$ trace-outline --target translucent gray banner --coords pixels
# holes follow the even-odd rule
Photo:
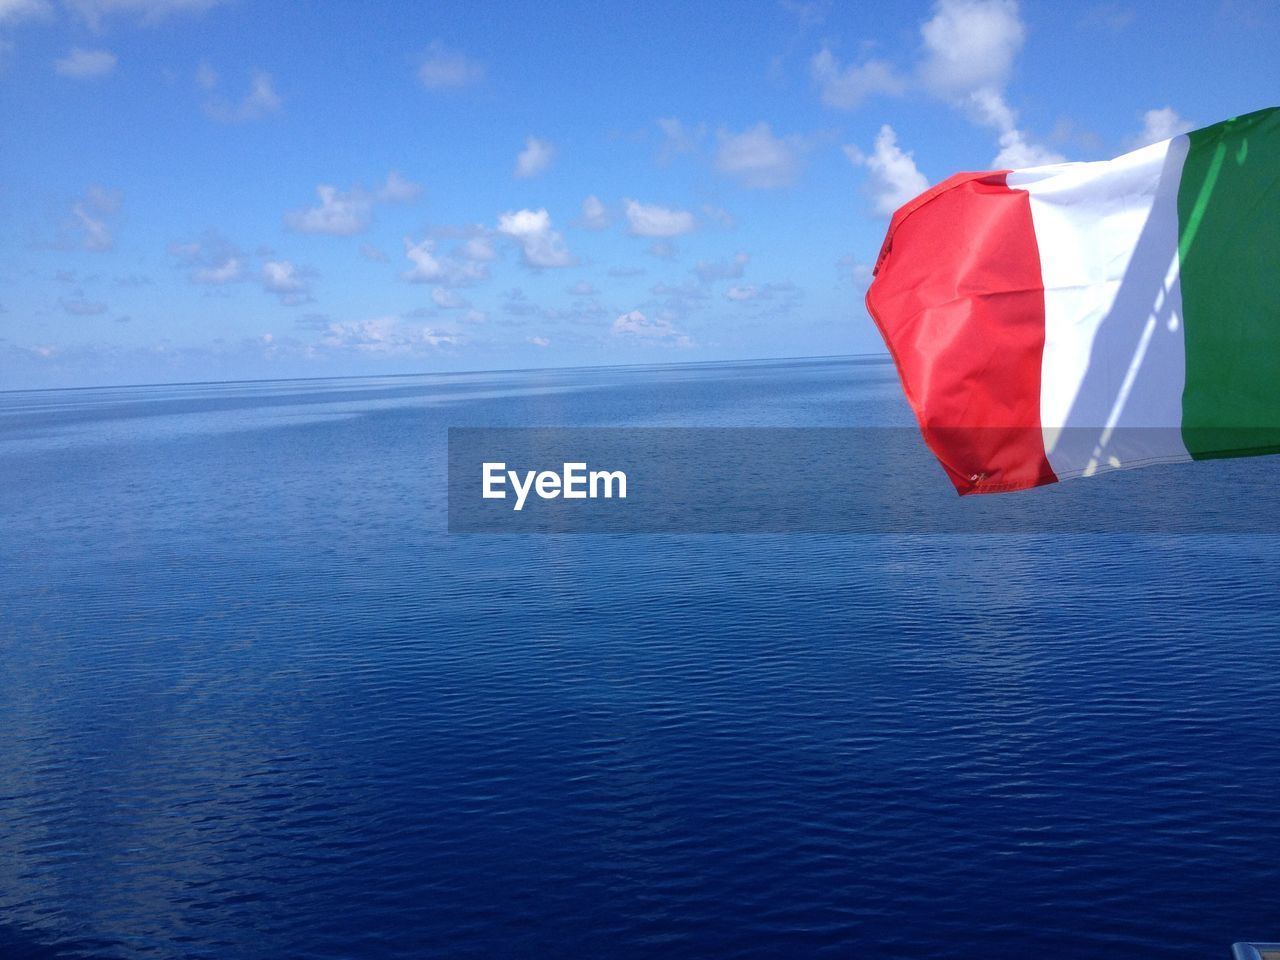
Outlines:
[[[1026,491],[960,498],[915,428],[449,428],[448,528],[451,533],[677,533],[993,534],[998,533],[1280,533],[1280,459],[1267,456],[1151,466],[1071,480]]]

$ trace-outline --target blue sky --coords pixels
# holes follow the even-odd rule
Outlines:
[[[317,3],[199,0],[0,0],[0,388],[417,372],[882,352],[861,300],[892,207],[954,171],[1103,158],[1195,126],[1280,102],[1280,2],[1261,0],[1066,3],[1004,0],[906,0],[854,3]]]

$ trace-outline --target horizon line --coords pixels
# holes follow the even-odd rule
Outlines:
[[[40,387],[9,389],[0,389],[0,396],[19,393],[52,392],[109,389],[128,389],[146,387],[162,387],[271,383],[295,383],[347,379],[368,380],[434,376],[447,377],[483,374],[525,373],[543,371],[602,370],[647,367],[689,367],[719,364],[743,364],[788,361],[804,361],[858,359],[891,359],[890,353],[875,353],[766,357],[737,359],[674,361],[659,363],[628,363],[506,368],[424,372],[409,372],[363,375],[353,374],[306,377],[257,378],[218,380],[165,381],[144,383],[98,384],[58,387]]]

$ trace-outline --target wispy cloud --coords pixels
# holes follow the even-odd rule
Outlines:
[[[1183,118],[1171,107],[1147,110],[1143,115],[1143,127],[1139,134],[1129,143],[1134,149],[1169,139],[1194,129],[1194,123]]]
[[[651,344],[685,348],[694,346],[693,340],[674,326],[671,318],[665,315],[650,317],[639,310],[632,310],[617,317],[611,326],[611,332],[614,337]]]
[[[694,152],[705,138],[707,133],[705,124],[690,125],[675,117],[659,118],[656,122],[664,138],[658,156],[659,162],[664,164],[670,161],[673,157]]]
[[[290,306],[310,302],[312,298],[309,283],[303,272],[291,262],[286,260],[268,260],[263,263],[260,276],[264,290],[276,296],[283,305]]]
[[[810,60],[810,76],[820,92],[820,99],[825,105],[842,110],[852,110],[860,106],[869,97],[879,94],[898,95],[903,93],[907,86],[906,79],[899,75],[892,65],[883,60],[872,59],[856,64],[842,65],[828,46],[823,48]]]
[[[719,145],[716,156],[716,169],[736,179],[743,185],[752,188],[775,188],[788,186],[795,181],[802,164],[802,156],[806,145],[800,137],[777,137],[772,131],[769,124],[761,122],[739,134],[721,130],[718,135]]]
[[[343,193],[334,186],[321,184],[315,189],[320,201],[318,206],[294,210],[285,214],[284,222],[289,229],[301,233],[341,235],[350,235],[362,232],[368,228],[372,218],[372,202],[368,195],[358,189]]]
[[[285,214],[284,221],[287,228],[296,232],[309,234],[352,235],[365,231],[371,222],[375,202],[390,203],[410,203],[421,194],[422,186],[404,179],[397,171],[390,171],[382,185],[371,192],[358,185],[345,192],[332,185],[324,184],[317,186],[316,192],[320,202],[317,206],[290,211]]]
[[[195,284],[216,286],[243,281],[247,278],[247,257],[232,243],[215,230],[205,232],[198,240],[170,243],[167,250],[187,272],[188,280]]]
[[[1088,30],[1099,31],[1114,35],[1120,34],[1134,22],[1136,14],[1132,8],[1113,2],[1097,3],[1083,11],[1078,21],[1080,27]]]
[[[86,80],[100,79],[112,74],[117,64],[116,54],[106,50],[91,50],[75,47],[70,50],[66,56],[55,61],[54,68],[59,75],[73,79]]]
[[[175,15],[200,13],[219,5],[225,0],[65,0],[67,6],[77,13],[92,30],[100,29],[104,21],[111,16],[129,17],[147,25],[153,25]]]
[[[543,172],[548,168],[556,153],[554,146],[547,141],[530,135],[526,140],[524,149],[517,156],[514,174],[517,178],[531,178]]]
[[[866,168],[869,174],[869,185],[875,211],[883,215],[891,215],[896,209],[928,187],[928,181],[916,166],[912,153],[901,149],[898,145],[895,131],[888,124],[881,126],[872,152],[867,155],[854,145],[848,145],[843,149],[852,164]]]
[[[971,120],[996,132],[1000,149],[993,163],[1002,167],[1026,167],[1062,161],[1060,154],[1036,142],[1018,123],[1018,117],[1006,98],[1006,88],[1026,38],[1026,29],[1016,0],[935,0],[931,15],[920,27],[921,48],[911,69],[899,69],[886,60],[872,58],[849,65],[842,64],[826,45],[810,60],[810,73],[824,104],[838,109],[853,110],[874,95],[900,95],[910,88],[919,89],[963,112]]]
[[[326,352],[392,356],[401,356],[433,353],[442,348],[459,346],[466,340],[456,333],[440,331],[426,325],[405,322],[397,316],[383,316],[359,321],[330,323],[317,343],[318,348]]]
[[[88,300],[82,297],[60,299],[60,304],[66,313],[77,316],[93,316],[105,314],[109,308],[105,303]]]
[[[725,298],[739,304],[754,303],[758,301],[775,301],[782,300],[788,308],[795,301],[799,299],[800,289],[790,282],[775,282],[761,285],[748,284],[731,286],[725,292]]]
[[[977,89],[1002,89],[1006,84],[1025,39],[1025,28],[1020,17],[1016,0],[937,0],[932,17],[921,26],[923,54],[918,73],[926,87],[943,98],[964,98]]]
[[[229,283],[238,282],[245,279],[245,264],[244,259],[238,256],[229,256],[220,261],[206,266],[194,268],[189,274],[189,278],[192,282],[200,284],[219,285]]]
[[[431,236],[417,243],[408,237],[404,237],[405,256],[412,265],[400,275],[403,279],[412,283],[429,283],[449,287],[464,286],[487,279],[488,271],[483,261],[456,255],[452,256],[440,255],[435,251],[436,241]]]
[[[561,235],[552,228],[549,213],[544,209],[535,210],[523,209],[518,211],[501,214],[497,227],[498,232],[513,239],[520,246],[525,264],[535,268],[551,268],[572,266],[577,260],[570,254]]]
[[[1000,149],[993,161],[994,166],[1002,168],[1023,168],[1064,162],[1065,157],[1053,150],[1033,141],[1025,131],[1019,128],[1015,114],[999,91],[984,89],[972,93],[970,102],[979,119],[997,131]]]
[[[374,196],[379,202],[398,204],[412,203],[422,195],[422,186],[403,178],[398,171],[392,170],[387,175],[383,183],[375,192]]]
[[[937,0],[933,16],[920,27],[924,52],[918,70],[923,85],[936,96],[965,110],[974,120],[997,131],[1000,149],[993,163],[999,167],[1019,168],[1061,162],[1064,157],[1032,140],[1018,125],[1015,111],[1007,103],[1004,90],[1027,34],[1015,0]]]
[[[89,251],[103,252],[111,250],[115,244],[110,222],[120,210],[122,203],[121,191],[106,190],[98,186],[91,186],[81,198],[74,202],[71,208],[73,222],[80,234],[80,246]]]
[[[486,72],[484,64],[469,57],[458,51],[450,50],[437,40],[429,46],[419,67],[418,75],[421,82],[428,90],[439,91],[459,89],[479,82],[484,79]]]
[[[432,301],[435,306],[443,310],[464,309],[470,306],[470,302],[453,290],[441,287],[434,287],[431,293]]]
[[[13,25],[26,21],[47,18],[53,14],[53,6],[46,0],[0,0],[0,25]]]
[[[624,208],[629,227],[629,231],[633,236],[654,237],[674,237],[692,232],[696,226],[694,215],[689,211],[652,204],[645,204],[632,199],[625,199]]]
[[[584,228],[590,230],[602,230],[610,227],[611,219],[608,209],[602,201],[595,195],[590,195],[583,200],[581,211],[580,225]]]
[[[220,123],[240,123],[260,120],[279,112],[282,107],[282,100],[275,90],[273,78],[265,71],[257,70],[252,73],[249,90],[241,99],[234,100],[218,92],[219,77],[209,64],[201,64],[196,75],[197,85],[208,93],[204,106],[206,115]]]
[[[703,283],[711,283],[719,280],[741,278],[750,259],[749,255],[744,252],[738,252],[732,259],[723,261],[699,261],[694,268],[694,272]]]

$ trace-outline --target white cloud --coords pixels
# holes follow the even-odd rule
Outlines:
[[[410,237],[404,237],[405,256],[413,265],[401,274],[402,278],[412,283],[429,283],[452,287],[461,286],[480,281],[487,277],[487,268],[481,263],[437,256],[434,251],[435,241],[431,237],[415,244]]]
[[[606,229],[610,224],[610,217],[607,209],[601,200],[594,195],[590,195],[582,202],[582,209],[581,224],[585,229],[596,230]]]
[[[241,100],[234,102],[221,95],[214,93],[218,84],[217,74],[206,64],[202,64],[197,73],[197,84],[212,94],[205,104],[205,112],[210,118],[222,123],[239,123],[262,119],[281,110],[282,101],[275,90],[272,78],[267,72],[259,70],[252,73],[250,89]]]
[[[518,154],[514,174],[518,178],[528,178],[533,177],[545,171],[550,164],[555,154],[555,148],[549,142],[529,135],[526,139],[524,149]]]
[[[988,89],[981,89],[970,95],[969,102],[979,121],[995,129],[999,135],[1000,151],[992,162],[998,168],[1025,168],[1063,162],[1065,158],[1051,149],[1032,142],[1024,131],[1017,128],[1015,115],[999,92]]]
[[[599,292],[593,284],[585,280],[581,280],[568,287],[567,292],[574,296],[583,297],[594,296]]]
[[[106,50],[88,50],[76,47],[71,49],[66,57],[55,61],[55,71],[60,75],[74,79],[97,79],[109,75],[117,65],[117,55]]]
[[[470,306],[469,302],[454,291],[441,287],[433,287],[431,294],[433,303],[440,309],[463,309]]]
[[[635,340],[652,344],[660,344],[679,347],[690,347],[694,345],[692,339],[675,328],[668,316],[664,315],[650,318],[638,310],[633,310],[617,317],[611,328],[612,334],[616,337]]]
[[[371,193],[358,184],[345,193],[332,185],[318,185],[316,191],[320,202],[318,206],[290,211],[285,214],[284,221],[287,227],[296,232],[314,234],[350,235],[362,232],[371,224],[374,203],[410,203],[422,193],[422,187],[405,179],[396,171],[390,171],[380,186]]]
[[[877,136],[873,151],[870,155],[865,154],[855,146],[845,146],[845,152],[851,162],[864,167],[868,170],[870,188],[876,212],[889,216],[904,203],[928,188],[928,181],[916,166],[911,152],[902,150],[898,145],[895,131],[887,124],[882,126]]]
[[[1053,150],[1029,140],[1023,131],[1016,129],[1001,131],[999,139],[1000,150],[993,161],[993,166],[1000,168],[1017,169],[1062,163],[1067,158]]]
[[[411,282],[437,283],[448,280],[450,271],[446,263],[434,255],[434,240],[429,238],[415,244],[407,236],[404,240],[406,256],[414,266],[402,274],[403,278]]]
[[[485,66],[461,53],[447,49],[441,42],[435,41],[430,45],[418,70],[419,79],[427,89],[436,91],[461,88],[481,81],[485,75]]]
[[[565,246],[563,237],[551,228],[550,216],[545,209],[533,210],[524,209],[506,213],[499,217],[497,231],[510,237],[520,245],[525,263],[535,268],[572,266],[576,261]]]
[[[1063,157],[1035,141],[1018,126],[1016,114],[1006,101],[1005,90],[1027,36],[1017,0],[935,0],[931,17],[920,26],[921,47],[914,73],[917,84],[935,97],[963,111],[972,120],[996,131],[1000,149],[994,165],[1005,167],[1024,167],[1060,162]],[[875,60],[843,67],[828,48],[824,48],[810,60],[811,75],[820,88],[823,103],[850,110],[871,94],[904,92],[908,83],[887,62]],[[860,154],[849,154],[855,163],[869,160]]]
[[[120,210],[123,195],[118,191],[109,191],[97,186],[91,186],[82,198],[73,203],[71,210],[75,225],[81,234],[81,246],[87,250],[102,252],[112,249],[114,240],[109,220]]]
[[[1192,130],[1195,124],[1182,117],[1171,107],[1147,110],[1143,115],[1143,129],[1131,142],[1131,146],[1136,149],[1147,145],[1169,139]]]
[[[188,277],[193,282],[201,284],[219,285],[243,280],[245,276],[243,259],[236,256],[229,256],[224,259],[211,265],[195,268]]]
[[[268,260],[263,263],[261,274],[263,289],[277,296],[284,305],[293,305],[306,302],[311,299],[309,285],[295,265],[287,260]]]
[[[660,237],[676,236],[692,232],[696,226],[693,214],[688,211],[641,203],[627,198],[624,202],[625,214],[628,220],[630,233],[635,236]]]
[[[753,285],[735,285],[726,290],[725,297],[730,300],[738,302],[746,302],[756,299],[759,295],[758,289]]]
[[[860,64],[841,65],[829,48],[825,47],[810,61],[810,75],[819,88],[821,101],[828,106],[845,110],[855,109],[869,96],[880,94],[898,95],[904,92],[906,83],[886,61],[872,59]]]
[[[961,108],[978,122],[997,131],[1000,150],[993,162],[998,167],[1020,168],[1062,162],[1063,156],[1033,141],[1017,124],[1016,115],[1005,99],[1004,90],[1027,35],[1016,0],[936,0],[933,17],[921,26],[923,56],[918,69],[922,82],[934,95]]]
[[[378,246],[368,243],[362,243],[359,249],[360,255],[365,259],[374,262],[388,262],[390,258],[387,253]]]
[[[169,243],[168,250],[188,272],[188,278],[191,282],[204,285],[221,285],[246,280],[246,257],[237,247],[219,233],[211,230],[206,232],[198,241]]]
[[[358,188],[344,194],[332,185],[321,185],[315,189],[320,200],[319,206],[291,211],[285,214],[285,223],[288,228],[300,233],[342,235],[352,235],[366,230],[371,222],[372,205],[368,196]]]
[[[981,88],[1002,89],[1007,82],[1015,60],[1025,40],[1025,29],[1020,17],[1016,0],[936,0],[933,17],[921,26],[924,54],[919,69],[921,78],[927,88],[943,98],[963,97]]]
[[[457,334],[441,332],[424,325],[406,323],[395,316],[385,316],[362,321],[331,323],[316,345],[323,349],[336,352],[376,355],[398,356],[431,353],[442,347],[461,345],[466,340]]]
[[[785,186],[793,182],[800,168],[803,143],[798,137],[780,138],[775,136],[767,123],[761,122],[737,135],[720,130],[716,166],[719,171],[734,177],[747,187],[760,188],[773,188]]]
[[[548,338],[541,336],[532,336],[527,338],[527,342],[535,346],[542,348],[549,346],[551,342]]]
[[[418,199],[422,192],[422,185],[414,183],[403,178],[398,171],[392,170],[387,175],[382,185],[375,191],[375,196],[378,201],[386,203],[410,203]]]

